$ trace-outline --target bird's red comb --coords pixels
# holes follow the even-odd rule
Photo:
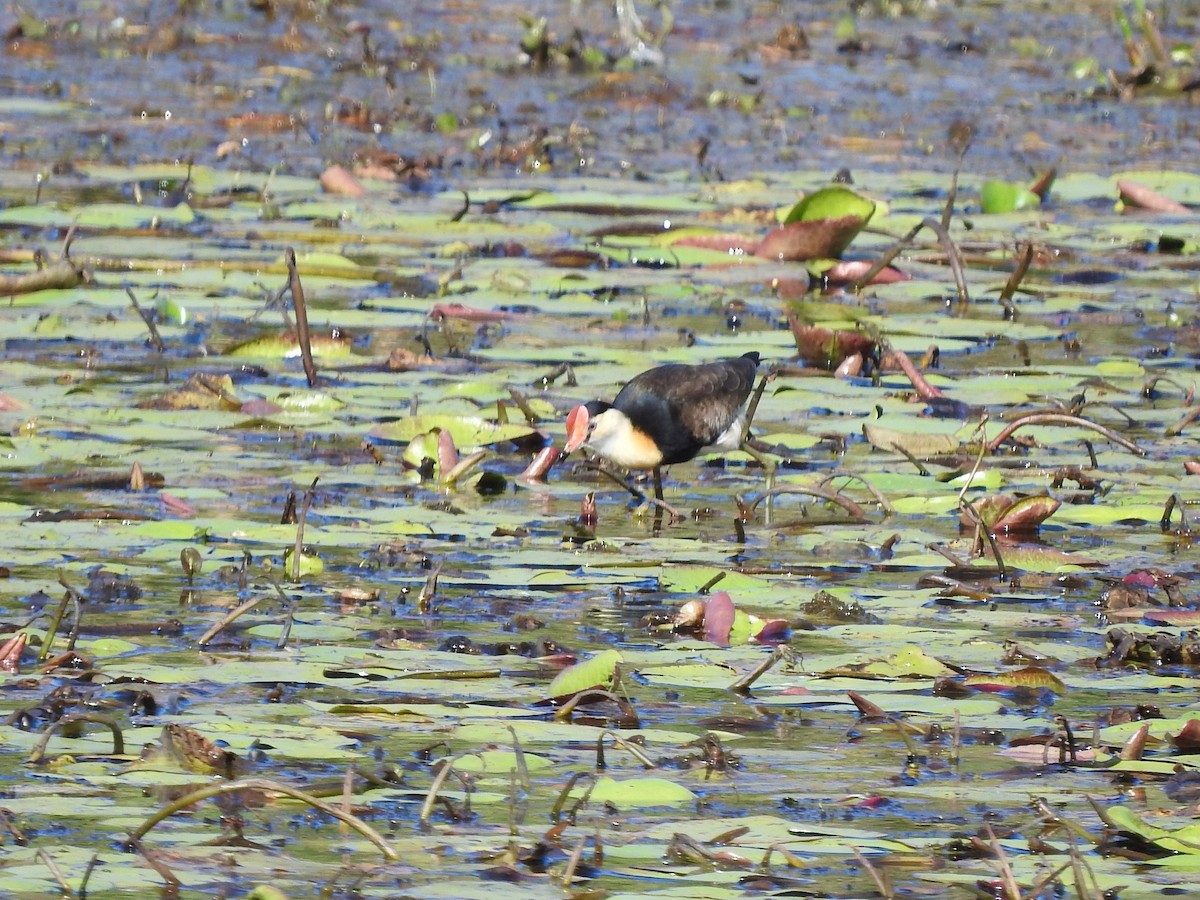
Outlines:
[[[580,405],[572,409],[566,420],[567,439],[563,455],[569,454],[584,444],[588,436],[588,431],[590,416],[586,406]]]

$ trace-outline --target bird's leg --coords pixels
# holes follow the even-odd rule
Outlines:
[[[769,371],[762,376],[747,406],[745,421],[739,447],[760,464],[766,474],[766,490],[768,498],[773,497],[774,479],[779,461],[774,459],[768,461],[765,455],[751,445],[751,425],[767,383],[775,378],[775,371]],[[766,523],[770,524],[773,507],[773,502],[769,498],[766,513]]]
[[[749,441],[751,426],[759,404],[767,383],[775,378],[775,371],[769,371],[763,375],[758,384],[746,407],[746,411],[740,443],[744,445]]]
[[[628,480],[620,477],[603,466],[596,463],[590,463],[597,471],[625,489],[636,499],[666,511],[675,519],[680,520],[687,518],[684,514],[664,500],[662,496],[661,480],[658,470],[655,468],[656,482],[656,495],[653,499],[636,487]]]
[[[763,469],[766,474],[766,482],[765,489],[768,500],[766,511],[766,524],[770,526],[773,510],[774,480],[778,464],[778,459],[770,458],[752,446],[748,440],[740,445],[739,449],[751,456]]]
[[[661,473],[660,467],[655,467],[653,470],[653,475],[655,491],[655,497],[661,504],[664,500]]]

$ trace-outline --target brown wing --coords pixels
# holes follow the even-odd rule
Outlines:
[[[678,404],[680,422],[704,446],[711,444],[733,423],[753,388],[756,369],[756,360],[745,357],[696,366],[689,384],[671,399]]]

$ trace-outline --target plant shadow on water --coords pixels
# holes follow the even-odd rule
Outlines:
[[[493,897],[771,896],[1152,897],[1194,892],[1197,645],[1192,545],[1200,180],[1182,161],[1197,159],[1194,4],[978,4],[677,2],[653,6],[578,0],[537,11],[520,4],[243,4],[197,3],[11,12],[1,64],[0,229],[0,665],[5,673],[0,759],[0,881],[7,896],[262,896]],[[766,362],[749,448],[667,467],[664,497],[678,518],[557,453],[567,412],[656,365],[733,359],[753,350]]]

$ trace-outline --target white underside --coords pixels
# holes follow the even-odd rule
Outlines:
[[[634,429],[629,419],[617,410],[611,409],[595,417],[587,444],[592,450],[620,467],[628,469],[651,469],[661,464],[661,452],[647,436]],[[733,421],[713,442],[702,449],[700,453],[737,450],[740,446],[745,424],[748,404],[744,404]]]
[[[705,448],[703,452],[714,450],[720,450],[729,451],[739,449],[745,425],[747,407],[743,406],[734,420],[728,428],[718,436],[717,440]]]

